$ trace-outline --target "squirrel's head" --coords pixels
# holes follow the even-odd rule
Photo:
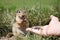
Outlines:
[[[27,19],[26,12],[23,10],[17,10],[16,15],[16,20],[18,23],[25,22]]]

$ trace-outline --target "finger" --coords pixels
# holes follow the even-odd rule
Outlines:
[[[51,15],[50,18],[56,21],[59,21],[58,17],[57,17],[53,15]]]
[[[43,26],[34,26],[31,28],[35,29],[39,29],[37,30],[42,29],[41,27]]]
[[[41,33],[41,29],[37,30],[39,29],[27,28],[26,31],[33,32],[40,35]]]
[[[52,15],[49,17],[52,18],[54,16]]]

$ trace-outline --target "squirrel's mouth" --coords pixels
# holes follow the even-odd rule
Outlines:
[[[26,22],[26,20],[23,20],[23,22]]]
[[[18,17],[24,21],[21,22],[26,22],[26,17],[22,16],[21,18],[20,16]]]

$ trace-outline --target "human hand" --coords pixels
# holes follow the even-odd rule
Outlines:
[[[58,18],[52,15],[50,16],[51,20],[49,24],[41,27],[40,28],[39,30],[34,28],[27,28],[26,31],[34,32],[35,33],[41,35],[50,36],[48,35],[52,36],[51,35],[59,36],[60,34],[60,23]]]

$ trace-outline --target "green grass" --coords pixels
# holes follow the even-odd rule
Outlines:
[[[40,36],[36,34],[32,34],[34,35],[28,35],[25,37],[16,37],[16,40],[60,40],[60,37],[52,36]]]
[[[6,34],[10,31],[12,30],[10,30],[11,26],[11,22],[15,16],[16,9],[21,9],[26,10],[29,21],[30,25],[31,28],[31,26],[40,25],[45,25],[49,23],[50,19],[50,15],[54,15],[58,17],[60,20],[60,0],[0,0],[0,28],[1,32],[0,30],[0,36],[2,36]],[[47,37],[39,36],[35,34],[31,35],[27,35],[27,37],[23,39],[23,40],[27,39],[25,40],[60,40],[60,37],[50,37],[52,36]],[[21,38],[17,38],[17,40],[21,40],[20,39],[22,40]],[[3,30],[3,31],[2,32],[2,30]]]

